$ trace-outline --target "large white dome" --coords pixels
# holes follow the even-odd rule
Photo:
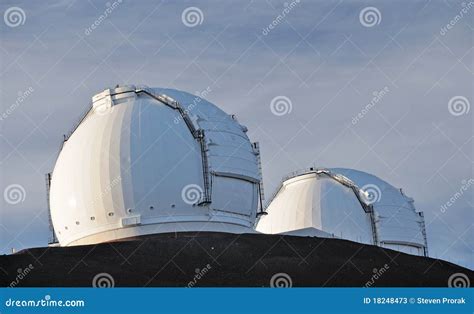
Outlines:
[[[200,97],[179,90],[128,86],[107,90],[93,97],[92,108],[64,144],[58,158],[51,177],[50,194],[50,211],[55,233],[61,246],[95,243],[154,233],[176,231],[201,231],[252,232],[259,200],[259,185],[260,181],[258,145],[251,143],[246,135],[246,128],[214,105]]]

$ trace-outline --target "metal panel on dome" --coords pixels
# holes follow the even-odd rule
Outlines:
[[[414,200],[403,193],[401,189],[395,187],[383,180],[371,174],[352,169],[334,168],[332,171],[340,173],[351,178],[362,189],[374,190],[376,197],[371,203],[374,210],[374,219],[379,243],[383,246],[389,243],[395,247],[406,247],[408,251],[414,251],[413,247],[417,247],[416,251],[421,250],[424,256],[428,254],[426,233],[423,214],[416,211],[414,204]]]
[[[257,230],[266,233],[274,233],[311,235],[320,236],[311,229],[317,229],[326,234],[337,237],[364,243],[374,244],[412,254],[427,255],[427,243],[423,214],[416,211],[412,199],[404,195],[401,190],[374,176],[360,171],[349,169],[312,169],[294,173],[284,179],[279,189],[267,206],[267,215],[260,218],[256,225]],[[369,198],[367,189],[374,189],[377,195],[374,200]]]
[[[256,217],[256,206],[258,199],[257,189],[255,184],[244,180],[226,177],[213,177],[212,201],[211,208],[217,211],[233,213],[239,215]]]
[[[259,174],[256,156],[242,126],[219,108],[203,99],[185,92],[170,89],[125,87],[106,90],[93,97],[93,105],[62,147],[52,175],[50,193],[51,218],[61,246],[98,243],[158,232],[187,231],[219,231],[236,233],[251,232],[258,204],[257,190]],[[207,191],[206,182],[211,196],[210,188],[214,189],[212,202],[202,202],[201,193]],[[186,193],[190,186],[199,193]]]
[[[258,205],[258,185],[260,181],[257,155],[245,133],[247,129],[238,123],[234,116],[230,116],[200,97],[187,94],[177,94],[173,91],[153,89],[154,93],[166,94],[177,101],[176,106],[180,106],[189,117],[194,129],[199,130],[203,137],[201,150],[203,163],[202,168],[204,181],[203,186],[203,197],[202,204],[210,203],[212,208],[218,211],[247,216],[255,216]]]

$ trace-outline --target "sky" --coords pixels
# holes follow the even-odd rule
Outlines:
[[[117,84],[132,84],[174,88],[194,93],[209,89],[206,98],[230,114],[236,114],[240,122],[248,127],[250,140],[260,142],[266,195],[270,195],[285,174],[312,166],[353,168],[371,173],[400,188],[415,200],[415,205],[425,216],[430,255],[474,269],[473,246],[473,156],[473,73],[474,69],[473,30],[474,2],[464,1],[250,1],[87,1],[1,1],[0,7],[4,19],[0,21],[0,193],[0,253],[8,253],[12,250],[46,245],[49,237],[45,174],[52,171],[63,137],[90,105],[92,95]]]

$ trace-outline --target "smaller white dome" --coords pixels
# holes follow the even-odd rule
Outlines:
[[[326,169],[313,169],[297,172],[285,178],[266,209],[267,215],[261,217],[257,224],[256,230],[265,233],[280,233],[305,236],[311,235],[316,236],[338,237],[358,242],[377,245],[416,255],[427,255],[427,244],[423,214],[416,211],[413,199],[407,196],[401,191],[378,177],[358,170],[338,168]]]

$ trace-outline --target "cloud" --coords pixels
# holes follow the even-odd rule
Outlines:
[[[208,99],[230,113],[237,113],[241,122],[249,127],[251,138],[261,142],[267,196],[286,173],[310,166],[351,167],[374,174],[403,189],[415,199],[418,210],[425,211],[427,225],[430,250],[445,259],[473,268],[472,247],[464,244],[472,241],[472,191],[448,213],[440,214],[440,207],[472,172],[472,113],[456,117],[448,112],[448,102],[453,96],[462,95],[474,102],[472,91],[472,43],[467,40],[472,33],[472,19],[463,18],[444,36],[439,30],[459,13],[461,2],[389,2],[377,4],[382,21],[374,27],[364,27],[359,20],[360,9],[373,4],[356,1],[310,2],[302,1],[266,36],[261,33],[285,8],[282,1],[260,2],[246,1],[229,4],[216,2],[198,3],[204,15],[204,22],[196,27],[186,27],[181,20],[181,12],[192,3],[122,2],[87,36],[85,32],[107,9],[107,2],[52,1],[44,5],[27,2],[1,4],[2,13],[11,5],[21,6],[28,15],[24,26],[13,28],[1,25],[2,44],[0,69],[2,112],[15,103],[19,92],[33,87],[35,91],[0,125],[1,188],[13,183],[25,184],[28,192],[27,204],[9,205],[2,202],[1,223],[8,231],[1,243],[5,253],[14,242],[14,226],[41,211],[41,221],[46,221],[43,174],[52,170],[62,135],[67,133],[89,104],[91,96],[101,90],[119,83],[133,83],[176,88],[193,92],[212,86]],[[39,233],[46,244],[48,229],[34,221],[34,228],[25,230],[21,246],[38,245]],[[291,99],[293,107],[290,115],[276,116],[271,113],[270,101],[279,94]],[[389,93],[354,126],[351,120],[371,101],[374,92],[389,88]],[[446,225],[453,231],[446,234]]]

